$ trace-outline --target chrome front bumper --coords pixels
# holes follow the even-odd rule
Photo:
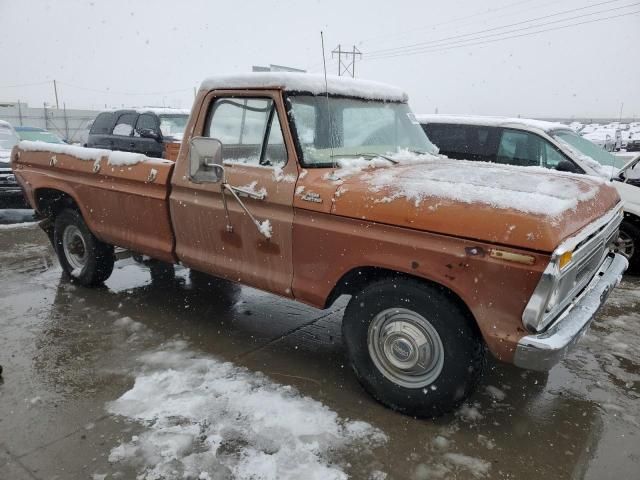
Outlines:
[[[611,290],[620,283],[621,277],[628,265],[627,259],[621,255],[612,253],[608,255],[589,284],[585,288],[581,294],[574,300],[544,333],[523,336],[517,344],[514,360],[514,364],[519,367],[532,370],[545,371],[550,369],[564,357],[573,345],[577,343],[585,333],[598,310],[605,302]]]

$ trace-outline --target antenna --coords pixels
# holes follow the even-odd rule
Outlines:
[[[325,86],[325,95],[327,108],[327,112],[329,117],[329,143],[331,155],[331,159],[333,163],[333,167],[336,168],[336,164],[334,154],[333,143],[332,130],[333,132],[332,123],[332,116],[330,106],[328,88],[327,74],[323,32],[321,30],[321,39],[322,51],[323,63]]]

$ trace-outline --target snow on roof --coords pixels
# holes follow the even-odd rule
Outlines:
[[[570,127],[561,123],[544,121],[532,119],[489,116],[461,115],[435,114],[416,114],[416,119],[421,123],[446,123],[472,125],[511,127],[523,127],[536,129],[548,132],[553,130],[562,129],[568,130]]]
[[[257,72],[244,74],[213,76],[204,80],[199,90],[227,89],[275,88],[295,92],[308,92],[314,95],[320,95],[327,92],[324,75],[303,73],[279,72]],[[399,88],[377,82],[346,77],[327,76],[328,94],[367,99],[404,102],[408,101],[408,95]]]
[[[190,109],[184,109],[164,107],[141,107],[134,110],[138,113],[148,113],[146,112],[154,113],[158,115],[190,115]]]

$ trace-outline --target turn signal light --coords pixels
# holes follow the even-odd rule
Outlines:
[[[573,253],[570,251],[563,253],[559,258],[559,267],[561,270],[571,262]]]

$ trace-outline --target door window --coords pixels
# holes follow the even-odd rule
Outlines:
[[[157,133],[158,129],[156,117],[151,114],[141,114],[138,119],[136,125],[135,132],[135,136],[140,136],[139,133],[140,130],[151,130]]]
[[[502,134],[497,156],[497,162],[505,164],[523,166],[542,166],[542,156],[544,145],[542,139],[536,135],[527,132],[505,129]]]
[[[492,127],[469,125],[463,125],[432,123],[423,125],[423,129],[429,138],[438,148],[441,153],[451,158],[458,159],[490,162],[495,160],[496,130]]]
[[[559,152],[557,148],[550,143],[545,141],[544,143],[543,158],[544,166],[547,168],[555,169],[560,162],[567,159],[563,154]]]
[[[113,123],[113,113],[109,112],[103,112],[97,116],[91,127],[90,134],[109,134]]]
[[[133,132],[134,126],[137,120],[138,114],[134,113],[125,113],[120,115],[113,130],[113,135],[130,136]]]
[[[287,156],[280,124],[274,100],[266,98],[218,98],[211,107],[205,130],[205,136],[218,139],[222,142],[223,161],[250,165],[275,166],[283,166],[286,162]]]

